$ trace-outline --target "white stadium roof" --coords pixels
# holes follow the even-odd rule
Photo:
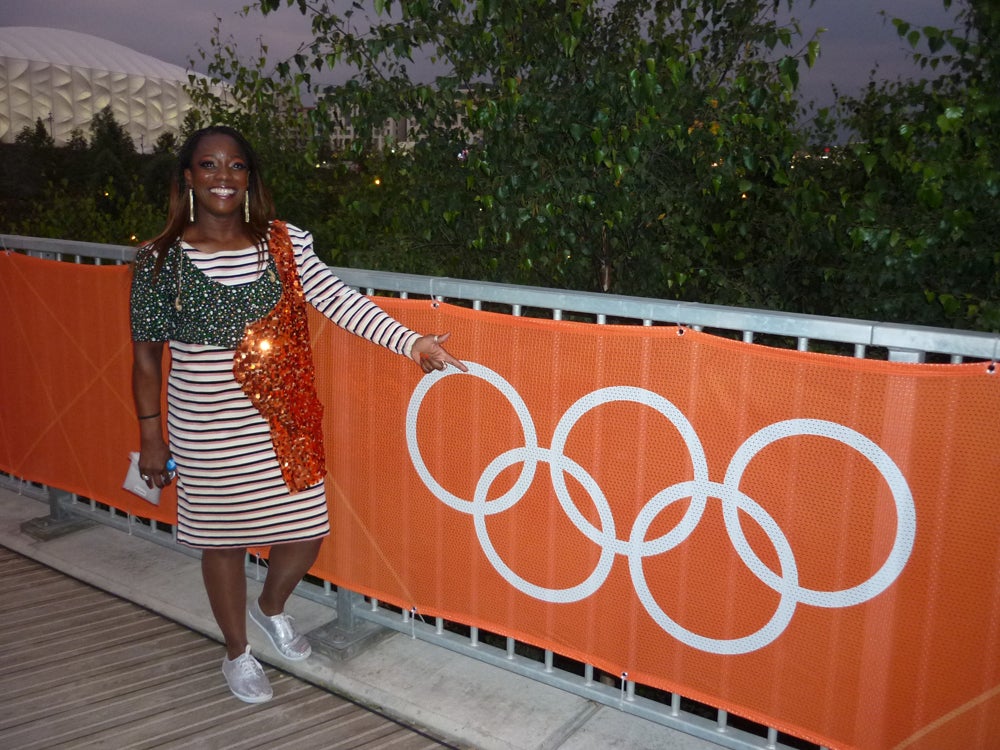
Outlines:
[[[143,150],[151,146],[160,135],[168,131],[177,132],[191,104],[185,89],[190,73],[182,67],[165,62],[110,41],[82,33],[60,29],[32,27],[0,27],[0,141],[12,142],[25,127],[32,128],[39,119],[46,123],[57,144],[66,142],[75,130],[87,131],[94,116],[109,105],[117,120]]]
[[[0,27],[0,57],[128,74],[173,81],[186,82],[188,73],[184,68],[157,59],[116,43],[90,35],[62,29],[35,27]]]

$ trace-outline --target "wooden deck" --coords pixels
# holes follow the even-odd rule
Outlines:
[[[251,748],[348,748],[418,750],[452,747],[320,688],[265,665],[276,695],[271,702],[251,706],[232,698],[221,674],[222,645],[127,601],[120,599],[0,547],[0,747],[20,750],[68,748],[195,748],[199,750]]]

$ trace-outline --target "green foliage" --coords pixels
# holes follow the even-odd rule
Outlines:
[[[169,131],[165,131],[159,136],[154,144],[153,151],[154,154],[159,154],[172,155],[176,152],[180,145],[178,141],[177,135]]]
[[[136,153],[134,143],[115,118],[110,108],[104,108],[93,120],[90,127],[91,139],[87,140],[82,131],[75,131],[66,147],[56,148],[40,120],[35,129],[5,148],[0,163],[0,210],[6,230],[18,234],[127,245],[131,245],[154,235],[162,223],[167,201],[160,176],[155,174],[158,163],[162,169],[163,156],[143,157]],[[143,186],[148,182],[159,186],[151,193]]]
[[[15,232],[22,235],[48,237],[133,246],[154,236],[162,225],[165,208],[148,201],[141,185],[135,185],[123,194],[116,190],[113,180],[109,180],[103,188],[81,192],[64,179],[59,184],[49,184],[47,191],[47,200],[42,203],[26,218],[15,225]]]
[[[78,128],[74,128],[71,132],[66,146],[67,150],[80,152],[85,151],[88,147],[88,142],[82,130]]]
[[[41,118],[37,118],[34,129],[26,125],[15,138],[15,143],[33,149],[44,149],[53,148],[55,144],[44,122]]]
[[[311,19],[313,34],[291,58],[271,64],[264,44],[248,62],[216,26],[209,51],[200,53],[211,77],[192,77],[189,89],[198,107],[187,114],[179,139],[209,122],[226,122],[242,130],[259,149],[281,217],[312,230],[327,261],[343,265],[869,319],[1000,330],[1000,211],[1000,55],[995,44],[1000,14],[988,0],[957,2],[959,29],[917,28],[899,18],[892,23],[929,79],[871,83],[864,92],[808,117],[798,100],[799,73],[818,61],[819,42],[804,38],[791,16],[794,0],[567,0],[375,2],[368,18],[363,5],[321,0],[263,0],[247,14],[294,6]],[[52,149],[37,122],[0,166],[8,215],[35,208],[23,232],[121,242],[121,231],[145,237],[160,226],[174,142],[156,143],[153,156],[141,157],[107,111],[65,149]],[[337,152],[330,137],[335,126],[350,126],[356,138]],[[434,73],[421,72],[420,59],[432,61]],[[387,134],[389,118],[406,126]]]
[[[348,121],[358,136],[350,155],[368,174],[378,158],[374,135],[388,118],[408,120],[413,150],[377,161],[381,186],[364,185],[337,206],[337,240],[346,262],[508,282],[752,305],[773,301],[774,293],[757,281],[784,274],[782,251],[792,241],[800,219],[786,201],[793,156],[804,144],[794,130],[799,65],[812,63],[818,51],[813,39],[792,50],[801,35],[795,23],[779,23],[776,2],[696,0],[550,3],[546,1],[445,3],[416,2],[376,4],[377,18],[355,23],[355,8],[339,13],[336,2],[304,4],[288,1],[311,16],[314,38],[290,61],[308,81],[315,102],[314,119],[326,123]],[[431,84],[411,76],[412,59],[429,55],[440,72]],[[320,74],[350,69],[350,79],[339,85],[319,84]],[[281,5],[274,0],[260,4],[265,14]]]
[[[110,106],[106,106],[91,120],[87,179],[86,183],[93,189],[101,189],[110,183],[117,193],[129,190],[137,165],[137,156],[134,143],[122,125],[117,122]]]
[[[290,58],[267,70],[264,52],[249,66],[239,63],[234,47],[216,43],[213,71],[228,87],[212,117],[244,117],[235,123],[266,143],[282,142],[257,129],[263,112],[278,113],[300,144],[321,143],[333,124],[350,125],[357,139],[330,163],[326,191],[316,189],[317,177],[298,172],[288,183],[325,196],[323,205],[289,206],[328,243],[338,263],[429,274],[855,317],[997,329],[997,254],[990,251],[995,196],[997,55],[986,41],[997,28],[997,13],[984,1],[965,5],[966,34],[896,22],[900,37],[927,48],[919,62],[937,75],[936,82],[873,83],[863,96],[806,119],[797,97],[800,68],[817,63],[819,41],[805,38],[791,16],[794,3],[769,0],[667,0],[471,2],[375,2],[372,13],[329,0],[264,0],[258,7],[265,15],[286,4],[309,16],[314,36]],[[383,127],[391,117],[408,129],[385,142]],[[416,73],[420,57],[434,62],[433,80]],[[280,165],[298,150],[284,146],[268,155]],[[313,102],[306,129],[301,106],[303,90]],[[849,143],[829,147],[846,131]]]
[[[3,193],[20,194],[25,199],[30,199],[36,196],[43,184],[54,179],[58,171],[54,142],[43,120],[38,118],[33,129],[26,125],[14,140],[15,147],[10,149],[3,159],[2,174]]]
[[[900,36],[913,46],[915,59],[924,69],[937,72],[933,80],[872,83],[860,97],[840,99],[840,117],[854,134],[833,174],[841,186],[843,207],[838,211],[840,266],[828,269],[833,285],[852,294],[869,293],[872,318],[993,330],[1000,330],[1000,252],[995,241],[1000,234],[1000,214],[997,210],[1000,177],[1000,56],[993,41],[1000,30],[1000,12],[987,2],[965,4],[958,17],[965,27],[959,30],[916,29],[900,19],[893,21]]]

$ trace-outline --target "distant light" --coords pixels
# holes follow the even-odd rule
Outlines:
[[[379,177],[375,177],[373,181],[374,185],[378,186],[381,185],[381,180]]]

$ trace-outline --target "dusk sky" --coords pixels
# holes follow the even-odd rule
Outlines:
[[[270,60],[292,53],[309,34],[308,22],[295,10],[285,8],[263,19],[257,13],[248,21],[237,14],[250,0],[173,0],[155,3],[138,0],[0,0],[0,26],[38,26],[68,29],[101,37],[185,68],[200,46],[207,49],[216,16],[222,18],[223,33],[235,37],[245,60],[255,51],[258,36],[271,48]],[[952,26],[951,16],[943,10],[943,0],[817,0],[811,9],[801,0],[793,13],[801,20],[807,36],[819,27],[828,29],[821,37],[822,56],[815,69],[802,75],[804,99],[829,103],[831,82],[851,94],[868,80],[870,71],[877,65],[879,79],[912,74],[907,48],[897,36],[894,28],[879,15],[880,9],[918,25]]]

